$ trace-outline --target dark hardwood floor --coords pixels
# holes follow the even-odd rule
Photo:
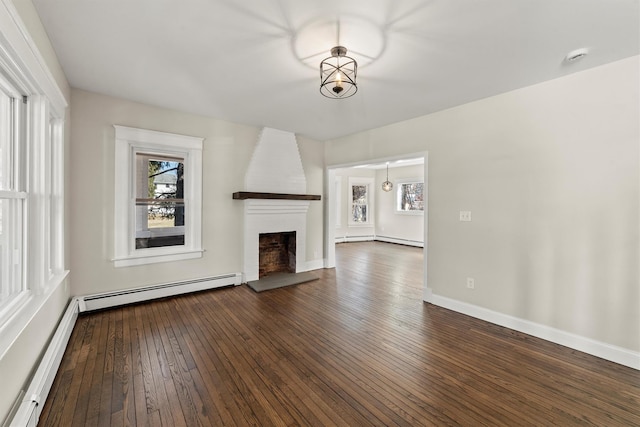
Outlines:
[[[256,294],[246,286],[221,289],[83,315],[78,320],[40,421],[41,426],[130,425],[148,426],[269,425],[351,426],[368,425],[550,426],[555,425],[640,426],[640,372],[545,341],[422,302],[422,249],[382,243],[352,243],[337,245],[338,268],[319,272],[321,280]]]

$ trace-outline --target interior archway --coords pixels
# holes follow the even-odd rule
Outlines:
[[[428,152],[365,160],[354,162],[327,166],[325,172],[325,268],[334,268],[336,264],[336,255],[335,251],[336,237],[337,210],[340,205],[343,212],[346,208],[343,203],[347,196],[336,191],[336,179],[340,170],[349,169],[378,169],[385,168],[388,162],[390,172],[396,167],[422,163],[423,167],[424,189],[424,195],[423,234],[422,232],[424,273],[423,278],[423,300],[427,300],[430,294],[427,278],[428,262],[428,213],[429,209],[428,194]],[[379,189],[378,182],[374,180],[375,192]]]

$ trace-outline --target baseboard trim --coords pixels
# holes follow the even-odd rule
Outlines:
[[[364,235],[362,236],[348,236],[336,237],[335,239],[335,243],[344,243],[357,242],[374,241],[376,236],[372,235]]]
[[[11,427],[26,426],[36,426],[38,422],[41,412],[55,378],[71,334],[75,325],[79,311],[79,298],[73,298],[68,305],[66,310],[40,362],[16,413],[9,424]]]
[[[420,241],[390,237],[384,236],[380,236],[376,235],[374,240],[377,241],[404,245],[418,247],[424,247],[424,243]]]
[[[107,308],[172,296],[233,285],[239,285],[243,282],[241,273],[232,273],[230,274],[184,281],[168,283],[128,289],[112,292],[89,295],[79,297],[80,307],[81,312]]]
[[[434,294],[430,290],[424,292],[424,301],[448,309],[524,333],[552,342],[616,363],[635,369],[640,371],[640,352],[635,352],[631,350],[601,342],[544,325],[508,315],[467,303]]]
[[[342,243],[360,242],[373,241],[377,241],[404,245],[416,247],[424,247],[424,243],[420,241],[385,236],[373,235],[366,235],[362,236],[345,236],[335,237],[335,244]]]

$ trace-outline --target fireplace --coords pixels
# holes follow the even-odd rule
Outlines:
[[[259,236],[259,279],[272,273],[296,273],[296,234],[293,230],[292,232],[269,233],[261,233]]]
[[[243,263],[244,281],[254,281],[260,278],[259,268],[260,260],[259,250],[260,246],[260,236],[265,234],[292,233],[290,240],[295,257],[289,257],[289,264],[294,272],[306,271],[305,265],[306,243],[306,220],[309,201],[297,200],[278,200],[246,199],[244,203],[244,250]]]
[[[245,176],[245,190],[233,193],[233,199],[242,201],[244,206],[243,253],[243,282],[255,281],[267,274],[280,270],[297,273],[309,270],[306,259],[307,213],[311,201],[320,200],[320,195],[306,195],[307,182],[294,133],[267,128],[263,128]],[[277,239],[286,239],[286,243],[277,243],[276,246],[287,246],[287,255],[267,255],[278,258],[278,266],[263,267],[262,262],[263,255],[261,249],[263,236],[276,234],[286,235]]]

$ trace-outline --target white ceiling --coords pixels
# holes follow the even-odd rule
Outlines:
[[[243,0],[33,0],[72,87],[183,111],[258,126],[267,126],[325,140],[409,119],[639,54],[639,0]],[[335,100],[320,96],[318,63],[336,43],[335,23],[340,21],[340,41],[360,63],[357,94],[349,99]],[[563,60],[570,50],[587,47],[590,55],[571,63]]]

